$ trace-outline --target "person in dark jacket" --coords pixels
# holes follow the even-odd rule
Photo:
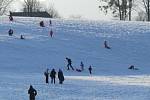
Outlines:
[[[30,85],[30,87],[28,91],[29,96],[29,100],[35,100],[35,96],[37,95],[37,91],[34,89],[32,85]]]
[[[72,69],[73,71],[74,69],[72,66],[72,62],[70,58],[66,58],[67,62],[68,62],[67,67],[69,71],[69,65]]]
[[[10,28],[8,32],[9,36],[12,36],[13,34],[13,30],[11,29]]]
[[[13,19],[12,12],[10,10],[9,20],[12,21],[13,21]]]
[[[21,34],[20,39],[25,39],[23,35],[22,36]]]
[[[92,74],[92,69],[91,64],[88,69],[90,74]]]
[[[49,83],[49,71],[48,73],[49,69],[47,69],[44,73],[46,79],[46,83]]]
[[[40,25],[41,27],[45,27],[45,26],[43,21],[40,21]]]
[[[104,47],[108,49],[111,49],[108,45],[106,40],[105,42],[104,40]]]
[[[82,61],[81,60],[81,64],[80,64],[82,72],[84,69],[84,65]]]
[[[58,74],[59,84],[63,84],[64,78],[64,77],[63,73],[61,69],[59,69]]]
[[[50,35],[52,38],[53,36],[53,32],[51,28]]]
[[[49,26],[53,25],[52,24],[52,21],[50,19],[49,21]]]
[[[56,72],[55,69],[52,69],[51,74],[50,72],[51,82],[52,83],[56,84],[55,83]]]
[[[134,65],[132,65],[127,69],[135,69]]]
[[[127,69],[135,70],[139,70],[137,67],[136,69],[134,65],[132,65]]]

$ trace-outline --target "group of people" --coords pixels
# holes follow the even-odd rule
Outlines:
[[[10,28],[8,31],[8,35],[11,36],[13,36],[14,32],[13,29]],[[12,21],[13,21],[13,19],[12,12],[10,10],[9,20]],[[50,29],[49,34],[50,37],[53,37],[53,31],[54,30]],[[40,25],[41,27],[45,27],[44,22],[45,21],[40,21]],[[20,37],[20,39],[25,39],[25,36],[21,34]],[[49,20],[49,26],[52,26],[52,22],[53,21]]]
[[[51,84],[55,83],[53,84],[55,84],[56,74],[56,72],[54,68],[53,68],[49,74],[49,69],[46,69],[45,73],[44,71],[45,79],[46,83],[49,83],[49,76],[51,79]],[[63,73],[61,69],[59,69],[58,74],[59,84],[63,84],[64,78],[64,77]]]
[[[40,21],[40,23],[39,23],[41,27],[45,27],[44,21]],[[53,31],[51,27],[49,34],[51,38],[52,36],[53,38]],[[53,21],[49,20],[49,26],[52,26],[52,22]]]
[[[68,62],[67,66],[67,70],[70,70],[70,67],[73,71],[74,69],[72,65],[72,60],[70,58],[66,57],[67,62]],[[84,65],[82,61],[81,62],[80,67],[82,68],[76,68],[77,73],[78,72],[82,72],[84,69]],[[90,65],[88,69],[90,74],[92,74],[92,66]]]
[[[14,33],[15,32],[11,29],[9,29],[8,34],[10,36],[12,36]],[[20,37],[20,39],[25,39],[24,35],[21,34]]]

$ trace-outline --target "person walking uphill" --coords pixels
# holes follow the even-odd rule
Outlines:
[[[58,74],[59,84],[63,84],[64,78],[64,77],[63,73],[61,69],[59,69]]]
[[[56,72],[55,69],[52,69],[51,74],[50,72],[51,82],[52,83],[56,84],[55,83]]]
[[[29,96],[29,100],[35,100],[35,96],[37,95],[37,91],[34,89],[32,85],[30,85],[30,87],[28,91]]]
[[[74,69],[72,66],[72,62],[70,58],[66,58],[67,62],[68,62],[67,67],[69,71],[69,65],[72,69],[73,71]]]

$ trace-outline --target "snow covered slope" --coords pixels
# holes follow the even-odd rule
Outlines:
[[[8,17],[1,17],[0,20],[0,70],[1,75],[0,88],[0,100],[27,100],[28,98],[27,90],[30,84],[32,84],[38,89],[38,93],[37,100],[49,100],[49,98],[53,98],[55,100],[138,100],[146,100],[150,99],[148,92],[150,89],[150,71],[150,60],[149,62],[150,54],[150,23],[136,22],[107,21],[98,21],[76,20],[62,20],[52,19],[52,26],[49,26],[49,19],[37,18],[14,18],[14,22],[9,22]],[[59,68],[63,69],[66,79],[65,84],[61,86],[57,84],[55,86],[49,85],[44,84],[44,78],[43,73],[47,67],[50,69],[55,68],[57,71]],[[85,65],[85,71],[81,73],[74,71],[66,71],[66,64],[65,58],[68,57],[72,59],[74,67],[79,68],[81,60]],[[112,49],[105,49],[103,44],[105,39],[107,40]],[[88,70],[89,65],[93,65],[93,76],[89,76]],[[128,70],[129,65],[134,65],[140,70]],[[14,31],[14,36],[8,36],[8,31],[11,27]],[[39,26],[39,23],[42,19],[45,23],[45,27],[43,28]],[[51,28],[54,32],[54,37],[52,38],[48,35]],[[26,40],[21,40],[20,37],[21,34],[25,35]],[[127,98],[130,96],[132,98]]]

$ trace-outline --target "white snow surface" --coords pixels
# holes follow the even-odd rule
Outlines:
[[[150,23],[145,22],[135,22],[113,21],[100,21],[78,20],[74,20],[52,19],[52,26],[49,26],[49,19],[43,18],[31,18],[15,17],[13,22],[10,22],[7,17],[0,17],[0,86],[0,100],[28,100],[30,95],[26,94],[31,83],[38,93],[35,100],[150,100]],[[48,68],[50,69],[55,68],[57,72],[60,67],[63,71],[65,76],[64,84],[60,85],[57,78],[56,80],[56,84],[46,84],[45,81],[44,72]],[[66,67],[67,63],[65,59],[67,57],[72,58],[72,63],[74,68],[80,68],[80,62],[83,61],[86,69],[82,72],[71,71],[73,70],[68,71]],[[105,49],[103,45],[105,39],[107,40],[112,49]],[[14,31],[13,36],[8,36],[8,31],[11,27]],[[127,68],[131,65],[136,65],[134,66],[140,70],[130,70]],[[93,68],[92,75],[89,75],[88,68],[91,64]],[[40,27],[39,23],[42,19],[45,23],[45,27]],[[49,31],[52,29],[54,33],[54,37],[49,37]],[[20,37],[21,33],[25,36],[25,40],[21,40]]]

